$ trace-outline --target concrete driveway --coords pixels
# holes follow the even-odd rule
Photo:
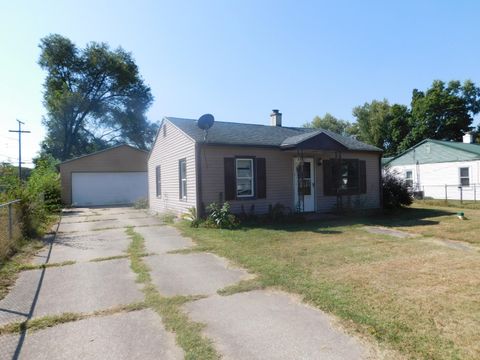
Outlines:
[[[124,207],[112,208],[73,209],[64,212],[55,239],[31,261],[36,264],[49,263],[66,265],[21,272],[15,285],[4,299],[0,300],[0,327],[9,323],[49,316],[62,316],[66,313],[87,314],[84,318],[44,329],[0,336],[0,359],[182,359],[183,351],[175,342],[175,335],[166,331],[159,316],[154,311],[147,309],[126,312],[117,310],[145,300],[128,260],[125,256],[130,240],[124,231],[128,225],[143,236],[148,256],[143,258],[151,271],[152,281],[162,296],[189,295],[205,295],[202,299],[188,303],[183,307],[191,319],[205,324],[204,334],[212,340],[219,353],[226,359],[360,359],[369,357],[369,350],[356,339],[347,335],[332,323],[332,319],[324,313],[303,304],[288,294],[266,290],[223,296],[217,295],[217,290],[252,276],[244,270],[233,267],[224,259],[209,253],[170,254],[171,251],[193,247],[193,243],[179,234],[176,229],[163,225],[157,217],[147,215],[145,211]]]

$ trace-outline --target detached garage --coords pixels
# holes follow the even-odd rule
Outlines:
[[[62,187],[62,200],[66,205],[79,206],[91,206],[112,205],[131,204],[138,200],[147,198],[147,161],[148,153],[128,145],[121,145],[66,161],[60,164],[60,171]]]

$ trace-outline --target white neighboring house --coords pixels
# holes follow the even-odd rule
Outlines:
[[[436,199],[471,200],[480,200],[480,144],[474,144],[475,136],[471,133],[467,133],[463,138],[463,142],[442,141],[427,139],[414,146],[403,153],[384,162],[384,169],[393,172],[404,179],[414,191],[423,192],[424,196]]]

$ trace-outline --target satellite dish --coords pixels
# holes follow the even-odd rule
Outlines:
[[[210,114],[203,114],[197,121],[197,126],[201,129],[206,131],[212,127],[214,123],[214,116]]]

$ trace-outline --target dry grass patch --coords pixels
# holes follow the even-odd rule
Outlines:
[[[438,216],[433,212],[431,217],[427,215],[420,223],[406,226],[396,226],[394,222],[390,222],[393,227],[397,229],[427,236],[460,241],[468,242],[473,244],[480,245],[480,237],[479,233],[480,225],[480,209],[468,209],[456,207],[442,207],[426,205],[419,203],[413,205],[413,209],[434,210],[443,211],[445,214]],[[456,215],[457,212],[464,212],[467,220],[460,220]]]
[[[422,209],[417,206],[392,216],[365,218],[351,218],[315,222],[298,225],[262,227],[244,227],[236,230],[194,229],[185,224],[179,224],[180,229],[195,240],[200,248],[228,258],[258,275],[255,286],[274,287],[301,295],[305,301],[340,318],[346,327],[361,334],[371,341],[378,341],[410,358],[419,359],[480,359],[480,253],[451,249],[426,240],[423,236],[408,238],[401,238],[380,234],[370,234],[364,230],[364,225],[381,225],[419,233],[443,232],[444,236],[449,238],[454,231],[447,225],[452,219],[452,212],[441,209]]]

